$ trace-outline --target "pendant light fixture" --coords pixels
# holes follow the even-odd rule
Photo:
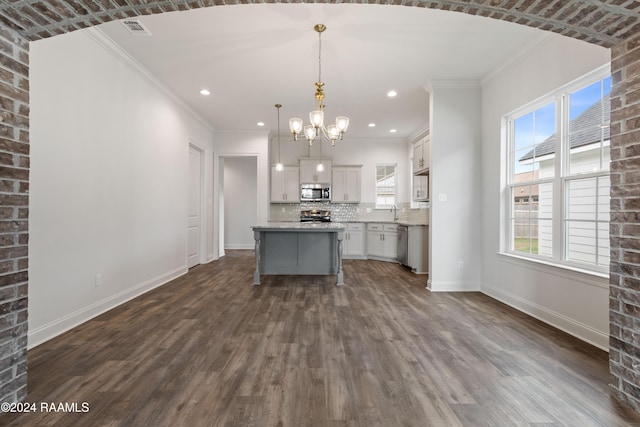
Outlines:
[[[277,110],[277,131],[278,153],[278,161],[275,167],[276,171],[280,172],[284,170],[283,163],[282,165],[281,160],[280,153],[281,155],[280,144],[280,108],[283,106],[280,104],[275,104],[275,106]]]
[[[349,123],[349,118],[344,116],[340,116],[336,118],[336,123],[325,127],[324,124],[324,100],[325,96],[323,90],[324,84],[321,79],[321,35],[326,30],[326,26],[322,24],[316,24],[313,29],[318,33],[318,80],[315,84],[316,88],[315,95],[315,110],[309,114],[311,124],[303,127],[303,120],[298,118],[292,118],[289,122],[291,132],[296,141],[299,134],[303,131],[310,147],[317,137],[328,139],[334,146],[337,139],[342,140],[344,134],[347,130]]]

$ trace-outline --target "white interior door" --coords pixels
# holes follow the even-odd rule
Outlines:
[[[187,255],[187,267],[190,268],[200,263],[201,231],[201,214],[202,192],[202,152],[190,145],[189,162],[189,187],[188,216],[188,232]]]

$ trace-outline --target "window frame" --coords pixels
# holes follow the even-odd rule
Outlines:
[[[502,212],[501,217],[505,220],[500,228],[501,238],[500,253],[538,263],[579,271],[598,276],[608,275],[609,264],[598,266],[598,231],[595,235],[596,261],[593,265],[569,259],[568,219],[568,187],[570,182],[593,178],[610,177],[610,169],[589,173],[570,173],[569,125],[571,121],[569,117],[569,96],[579,90],[610,77],[610,64],[606,64],[579,78],[503,116],[503,124],[505,130],[503,134],[502,166],[504,179],[502,189],[503,195]],[[514,142],[515,120],[548,105],[555,102],[555,135],[561,136],[555,138],[554,177],[518,182],[514,181],[515,169]],[[514,206],[513,189],[525,185],[539,185],[545,183],[552,183],[552,256],[547,256],[514,250]],[[597,214],[594,220],[596,230],[603,221],[599,220]],[[595,210],[598,211],[597,198]],[[530,194],[529,199],[534,199]]]
[[[397,205],[398,187],[398,176],[397,163],[376,163],[375,172],[374,170],[375,175],[374,184],[375,209],[389,209]],[[393,189],[393,193],[394,203],[390,205],[382,205],[378,204],[378,176],[377,172],[379,167],[393,167],[394,182]]]

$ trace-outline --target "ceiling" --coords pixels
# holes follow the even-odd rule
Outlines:
[[[320,22],[328,26],[322,37],[322,79],[325,84],[325,122],[341,115],[350,116],[351,122],[346,138],[410,138],[428,122],[428,95],[424,87],[430,80],[483,80],[549,37],[559,37],[543,31],[507,22],[459,13],[421,8],[366,4],[253,4],[207,8],[137,17],[152,35],[132,35],[121,22],[110,22],[97,27],[158,78],[179,98],[217,131],[277,130],[276,102],[281,104],[281,134],[287,136],[289,117],[301,117],[308,123],[308,112],[314,108],[314,84],[318,76],[318,36],[312,27]],[[198,93],[204,87],[212,93],[208,97]],[[398,91],[395,98],[386,97],[389,90]],[[256,126],[258,122],[265,122],[265,127]]]

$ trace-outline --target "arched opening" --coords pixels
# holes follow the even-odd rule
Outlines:
[[[638,55],[639,40],[637,23],[639,6],[630,2],[623,6],[604,4],[598,8],[580,1],[560,2],[554,6],[542,1],[523,4],[516,2],[500,2],[495,6],[486,6],[483,1],[473,2],[442,1],[414,4],[418,6],[437,8],[505,20],[548,30],[613,49],[612,54],[612,72],[614,79],[612,103],[612,214],[611,233],[612,237],[611,294],[611,361],[614,380],[612,387],[616,395],[638,407],[638,402],[632,397],[639,384],[633,384],[637,365],[623,366],[626,355],[634,356],[638,347],[627,336],[628,329],[637,319],[636,308],[640,299],[637,292],[637,264],[634,257],[635,239],[634,225],[637,215],[638,191],[626,182],[632,180],[638,168],[634,163],[634,151],[639,120],[637,86],[640,71]],[[26,251],[28,238],[29,134],[28,109],[29,90],[28,41],[50,36],[124,17],[193,8],[209,2],[157,2],[131,6],[98,6],[93,2],[59,3],[55,6],[42,1],[33,0],[14,5],[2,5],[0,11],[5,27],[2,31],[4,74],[2,80],[3,108],[2,147],[8,155],[2,175],[4,181],[2,206],[5,210],[4,224],[13,234],[3,247],[7,263],[2,278],[7,297],[6,308],[10,318],[7,329],[12,338],[2,347],[12,360],[13,376],[7,382],[8,400],[20,400],[26,396],[26,321],[28,257]]]

